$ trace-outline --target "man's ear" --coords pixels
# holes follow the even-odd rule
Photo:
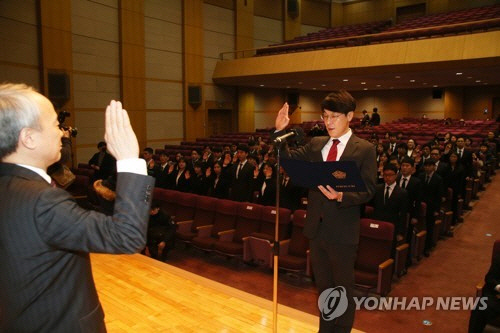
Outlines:
[[[349,122],[353,119],[354,113],[353,111],[349,111],[346,116]]]
[[[35,131],[34,129],[30,128],[23,128],[20,132],[18,142],[18,147],[22,146],[26,148],[26,149],[33,150],[36,148]]]

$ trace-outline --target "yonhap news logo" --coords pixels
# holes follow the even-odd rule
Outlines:
[[[484,310],[487,308],[487,297],[465,297],[461,296],[431,297],[373,297],[353,297],[356,310],[362,309],[372,311],[372,310],[391,311],[409,311],[414,310],[421,311],[431,307],[437,310],[453,311],[460,310],[471,310],[475,309]],[[347,309],[348,304],[348,300],[345,288],[342,286],[336,286],[338,287],[325,289],[320,295],[318,299],[318,306],[323,320],[330,321],[343,315]]]
[[[322,318],[327,321],[330,321],[343,315],[347,309],[348,303],[347,294],[345,288],[342,286],[338,286],[334,288],[329,288],[323,291],[320,295],[318,299],[318,306],[321,313]]]

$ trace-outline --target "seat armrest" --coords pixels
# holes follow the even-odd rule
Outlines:
[[[210,237],[211,232],[213,227],[213,224],[209,225],[200,226],[196,228],[197,230],[198,237],[205,238]]]
[[[379,265],[378,274],[378,278],[377,291],[381,296],[385,296],[390,292],[391,288],[392,277],[394,260],[392,259],[387,259],[387,260]]]
[[[221,241],[228,242],[232,242],[234,237],[235,231],[237,230],[233,229],[229,229],[229,230],[220,231],[218,234],[220,242]]]
[[[286,239],[279,242],[279,246],[280,246],[279,250],[279,254],[288,254],[289,249],[290,239]]]
[[[182,221],[176,222],[177,230],[178,232],[185,233],[190,232],[194,220],[185,220],[187,221]]]

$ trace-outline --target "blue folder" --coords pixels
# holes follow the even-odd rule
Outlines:
[[[353,161],[314,162],[282,158],[280,162],[294,184],[308,188],[315,189],[320,185],[324,186],[329,185],[338,192],[366,192],[366,187],[355,162]]]

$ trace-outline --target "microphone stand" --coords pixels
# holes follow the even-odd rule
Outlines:
[[[277,296],[278,298],[278,269],[279,241],[279,232],[280,192],[280,150],[281,142],[278,142],[275,146],[277,152],[276,156],[277,158],[277,162],[276,166],[277,170],[276,183],[276,206],[275,229],[275,234],[273,246],[273,332],[276,333],[277,331],[277,325],[278,303]]]

